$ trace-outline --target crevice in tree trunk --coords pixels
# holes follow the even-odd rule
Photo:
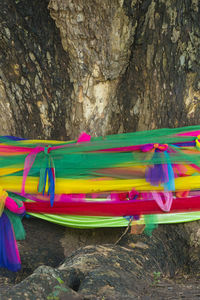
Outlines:
[[[68,62],[68,54],[63,50],[58,32],[53,21],[50,17],[47,7],[49,0],[31,2],[26,0],[1,0],[0,5],[0,70],[1,106],[5,108],[1,110],[1,114],[4,121],[4,126],[1,130],[1,134],[6,134],[15,135],[27,138],[56,138],[65,139],[70,135],[69,130],[66,130],[66,118],[69,119],[71,107],[70,101],[71,87],[67,70]]]

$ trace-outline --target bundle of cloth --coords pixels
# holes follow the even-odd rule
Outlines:
[[[1,188],[0,197],[0,266],[15,271],[19,270],[21,265],[16,239],[25,239],[25,233],[21,221],[23,216],[27,214],[66,226],[81,228],[113,227],[128,226],[128,224],[145,224],[147,229],[152,230],[155,224],[186,222],[200,219],[200,125],[181,128],[171,129],[163,129],[90,138],[88,134],[84,133],[76,140],[66,142],[60,141],[30,140],[7,136],[0,137],[0,184]]]

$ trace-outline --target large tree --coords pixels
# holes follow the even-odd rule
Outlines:
[[[81,0],[77,1],[57,0],[30,1],[26,0],[2,0],[0,4],[0,73],[1,117],[2,121],[1,134],[14,134],[27,137],[75,138],[83,130],[95,135],[165,127],[174,127],[198,123],[200,75],[199,43],[199,2],[194,0],[162,1],[147,0],[119,1]]]
[[[72,100],[73,104],[73,115],[76,127],[87,129],[95,134],[103,134],[112,132],[148,129],[163,127],[174,127],[198,123],[200,76],[199,54],[200,41],[199,36],[199,12],[198,1],[181,0],[177,1],[122,1],[118,0],[108,1],[79,1],[51,0],[49,4],[50,13],[60,31],[63,48],[69,55],[69,73],[73,86]]]
[[[7,134],[30,138],[55,138],[59,139],[76,138],[83,130],[93,135],[99,135],[165,127],[175,127],[187,125],[198,124],[200,108],[200,4],[198,0],[179,0],[175,1],[165,0],[65,0],[0,0],[0,109],[1,121],[0,134]],[[193,249],[190,256],[193,262],[199,261],[198,224],[190,235],[190,227],[186,226],[187,231],[181,230],[181,235],[185,232]]]

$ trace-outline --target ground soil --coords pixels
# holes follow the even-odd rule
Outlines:
[[[19,243],[20,253],[23,253],[22,260],[22,267],[21,271],[14,273],[0,268],[0,291],[6,290],[10,287],[18,283],[32,273],[39,265],[48,265],[54,267],[58,266],[64,258],[64,250],[60,244],[60,240],[64,234],[65,228],[57,225],[33,218],[34,219],[25,219],[24,224],[27,234],[26,240]],[[138,295],[138,299],[200,299],[200,287],[199,283],[200,279],[200,274],[191,275],[189,274],[176,274],[174,277],[156,276],[154,281],[152,282],[152,286],[147,289],[142,289],[140,295]]]

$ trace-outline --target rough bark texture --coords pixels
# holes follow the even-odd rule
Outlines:
[[[66,138],[68,134],[65,128],[65,119],[68,118],[67,114],[70,110],[70,105],[69,96],[71,92],[71,86],[67,70],[68,60],[68,55],[63,49],[60,41],[59,34],[55,27],[53,20],[50,17],[47,9],[48,1],[8,0],[0,0],[0,110],[2,123],[0,131],[0,134],[18,135],[23,137],[36,138]]]
[[[199,23],[200,18],[199,1],[182,0],[174,2],[169,0],[161,1],[140,1],[139,15],[131,56],[126,74],[122,79],[119,88],[118,98],[125,116],[124,121],[124,131],[158,128],[163,127],[176,127],[194,124],[198,124],[199,120],[200,96],[199,90],[200,86],[200,41],[199,36],[200,32]],[[132,6],[133,11],[136,9]]]
[[[175,3],[171,1],[138,0],[124,1],[117,0],[113,1],[79,1],[51,0],[49,4],[50,13],[60,31],[63,47],[69,54],[69,72],[73,87],[72,99],[73,103],[73,123],[76,128],[86,129],[93,134],[104,134],[115,131],[129,131],[162,127],[174,127],[198,123],[200,75],[199,53],[200,43],[199,36],[200,32],[199,27],[200,14],[198,1],[181,0]]]
[[[100,1],[96,0],[82,1],[60,1],[52,0],[49,5],[51,15],[55,20],[57,26],[60,30],[63,47],[69,54],[70,61],[69,66],[69,73],[74,89],[72,97],[73,103],[73,124],[78,128],[85,129],[94,135],[104,134],[113,131],[113,125],[111,121],[111,116],[115,115],[114,120],[119,113],[119,108],[116,96],[116,88],[119,82],[119,78],[123,75],[128,65],[131,52],[131,46],[133,42],[136,24],[136,20],[129,18],[123,6],[123,1],[116,0],[110,1]]]

